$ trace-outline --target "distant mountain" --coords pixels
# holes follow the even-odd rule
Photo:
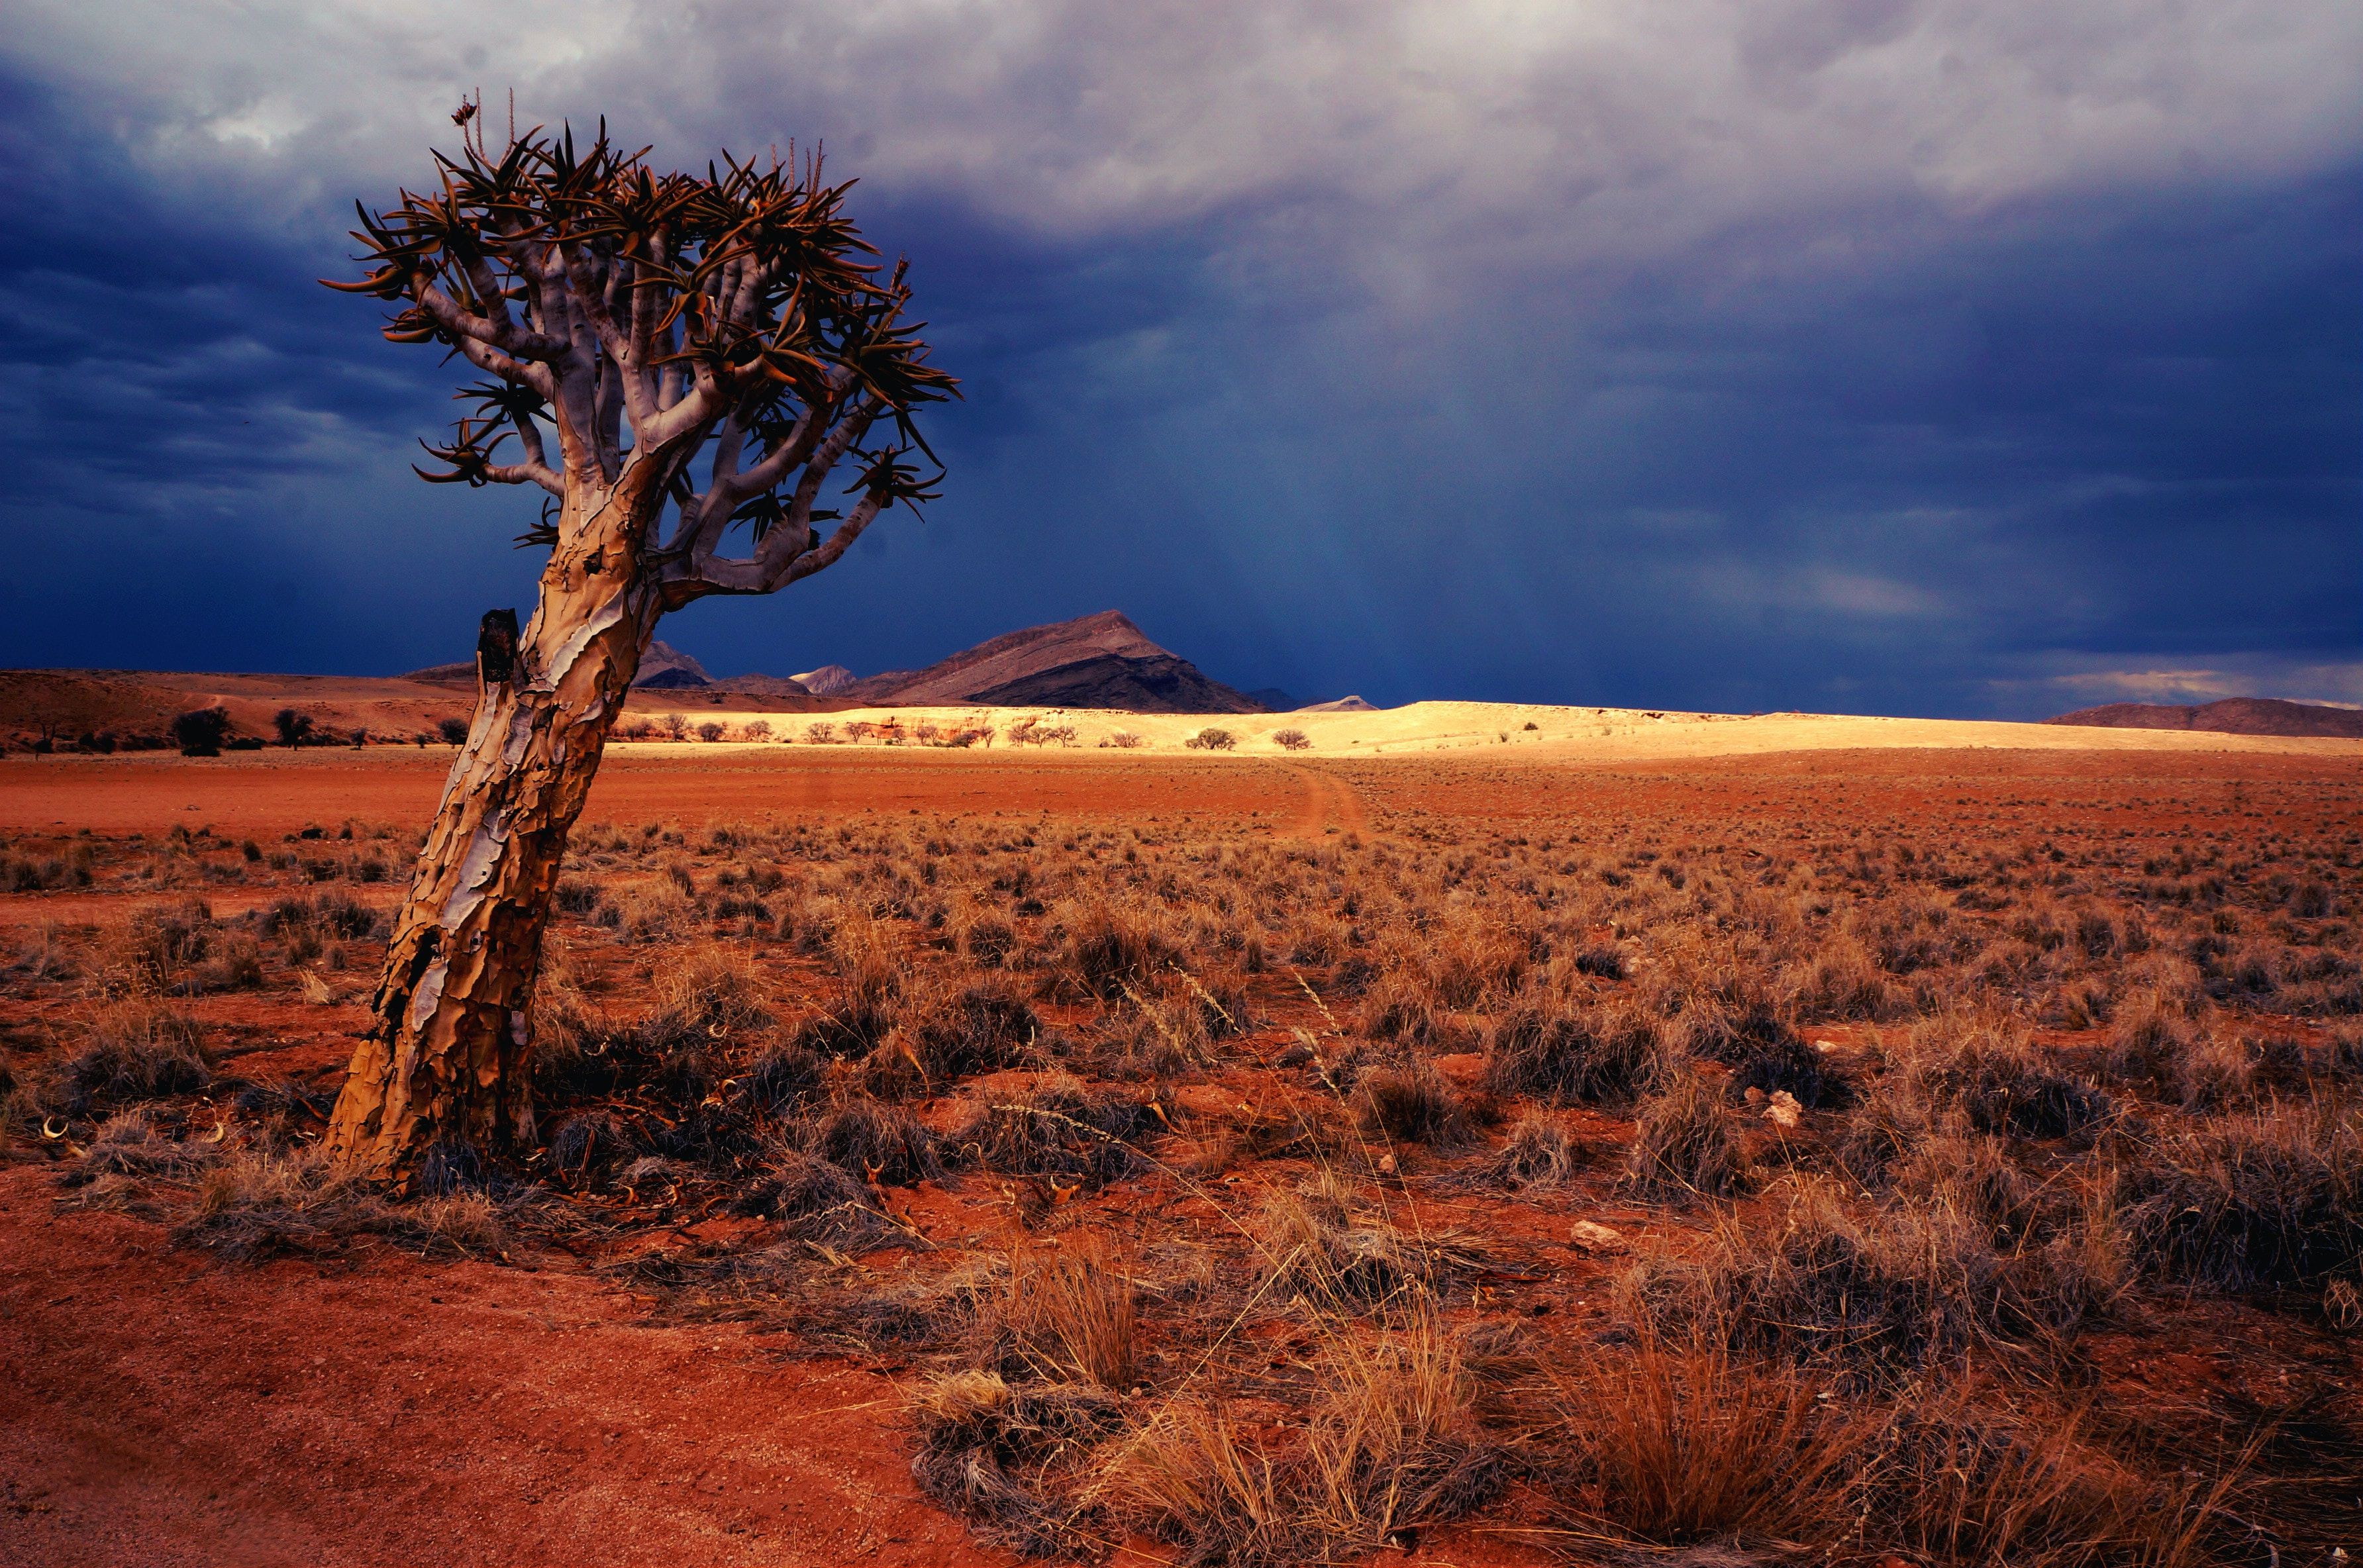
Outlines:
[[[1121,612],[1107,611],[1072,620],[1005,634],[917,671],[892,671],[849,682],[832,692],[835,698],[881,705],[985,704],[1093,708],[1157,712],[1254,712],[1267,710],[1251,697],[1207,678],[1192,664],[1152,642]]]
[[[699,661],[659,640],[652,640],[633,683],[635,687],[661,690],[704,687],[714,683]],[[477,669],[472,660],[436,666],[409,672],[399,679],[438,684],[464,682],[473,685]]]
[[[697,660],[659,640],[652,640],[641,661],[633,683],[634,687],[662,690],[704,687],[713,683],[712,679]]]
[[[1327,701],[1303,705],[1294,711],[1311,712],[1375,712],[1377,707],[1357,695],[1348,696]]]
[[[715,690],[750,696],[803,699],[815,695],[800,679],[764,675],[757,673],[729,678],[710,683]]]
[[[2101,727],[2198,731],[2235,734],[2363,738],[2363,710],[2302,703],[2275,699],[2234,698],[2196,705],[2114,703],[2080,711],[2042,721],[2053,724]]]
[[[1293,695],[1280,688],[1263,688],[1249,691],[1245,695],[1271,712],[1285,712],[1298,710],[1302,705]]]
[[[818,697],[832,696],[854,683],[857,679],[850,669],[840,664],[828,664],[813,670],[797,674],[792,678],[809,694]]]

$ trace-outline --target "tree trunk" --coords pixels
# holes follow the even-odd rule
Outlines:
[[[661,612],[654,583],[640,581],[638,553],[653,505],[635,505],[638,475],[628,470],[616,490],[577,505],[571,499],[511,678],[485,686],[467,740],[454,762],[394,929],[373,1003],[374,1023],[355,1055],[333,1116],[327,1147],[344,1172],[407,1185],[428,1147],[447,1140],[464,1141],[486,1154],[534,1140],[530,1012],[543,936],[570,831],[583,806],[605,746]]]

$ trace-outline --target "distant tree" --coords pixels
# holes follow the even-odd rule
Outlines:
[[[707,743],[719,743],[727,733],[727,725],[721,721],[708,720],[696,725],[696,733],[701,740]]]
[[[813,722],[806,725],[804,737],[807,744],[817,745],[834,744],[836,735],[834,723],[826,722]]]
[[[1229,751],[1236,747],[1237,738],[1231,732],[1216,727],[1207,727],[1188,738],[1184,743],[1187,747],[1193,749]]]
[[[432,1143],[460,1139],[490,1154],[532,1135],[530,1007],[550,901],[570,834],[660,617],[706,596],[767,594],[834,565],[886,507],[933,498],[914,414],[957,392],[907,318],[905,266],[882,269],[846,212],[848,183],[826,183],[819,158],[719,162],[702,173],[665,172],[610,142],[530,132],[490,153],[480,116],[463,108],[460,155],[440,157],[432,184],[361,219],[368,276],[335,286],[389,302],[387,338],[459,355],[486,377],[460,392],[471,406],[421,476],[436,483],[534,485],[547,494],[542,520],[520,542],[548,549],[537,606],[505,671],[486,667],[478,720],[453,767],[389,944],[367,1035],[354,1056],[326,1143],[346,1174],[405,1181]],[[844,511],[823,505],[823,487],[843,469]]]
[[[755,719],[743,725],[742,734],[745,739],[754,742],[761,742],[769,740],[772,733],[772,725],[766,720]]]
[[[217,756],[234,726],[226,709],[217,706],[182,712],[172,723],[172,735],[183,755],[190,756]]]
[[[1292,752],[1308,749],[1312,744],[1310,740],[1301,729],[1289,727],[1274,733],[1271,739],[1284,749]]]
[[[444,718],[438,723],[438,733],[442,741],[455,746],[461,745],[468,740],[471,729],[469,722],[456,718]]]
[[[291,707],[280,709],[273,716],[273,723],[280,745],[291,748],[298,747],[314,738],[315,722],[309,714]]]
[[[675,741],[686,740],[690,732],[689,723],[684,714],[675,712],[663,714],[660,721],[660,728],[669,739]]]

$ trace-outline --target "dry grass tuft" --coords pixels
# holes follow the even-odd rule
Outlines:
[[[1635,1192],[1658,1200],[1678,1202],[1729,1198],[1753,1187],[1753,1169],[1739,1137],[1737,1119],[1715,1088],[1699,1073],[1685,1070],[1675,1077],[1666,1091],[1643,1106],[1625,1180]]]
[[[1626,1105],[1659,1084],[1668,1073],[1666,1054],[1656,1020],[1642,1008],[1627,1003],[1567,1008],[1531,1003],[1504,1013],[1493,1025],[1487,1039],[1486,1084],[1497,1093],[1531,1095],[1552,1104]]]

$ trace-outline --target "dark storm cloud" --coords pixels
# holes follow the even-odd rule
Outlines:
[[[535,116],[600,112],[671,159],[823,135],[874,237],[909,253],[942,354],[969,393],[930,426],[953,480],[925,523],[900,517],[835,571],[775,601],[699,606],[663,633],[722,669],[908,666],[1023,623],[1117,605],[1225,679],[1334,693],[2030,714],[2114,697],[2259,690],[2363,701],[2363,228],[2357,18],[2340,7],[2249,6],[2208,24],[2145,8],[1861,3],[1730,6],[875,6],[857,18],[716,4],[681,26],[653,7],[513,8],[505,46],[449,47],[456,10],[425,3],[356,18],[289,5],[223,14],[32,7],[0,110],[10,223],[0,236],[7,528],[20,559],[0,661],[393,670],[451,656],[481,607],[529,596],[531,565],[506,547],[537,506],[522,494],[427,490],[407,477],[415,439],[449,417],[449,373],[374,338],[372,308],[310,282],[341,268],[348,200],[419,179],[442,112],[463,86],[516,83]]]

